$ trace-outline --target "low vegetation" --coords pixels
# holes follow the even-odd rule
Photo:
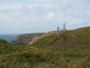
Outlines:
[[[64,47],[68,46],[75,47],[80,47],[78,46],[83,47],[88,47],[90,44],[90,33],[89,35],[90,31],[90,27],[84,27],[86,28],[82,28],[70,31],[66,31],[64,32],[62,31],[60,35],[60,38],[57,38],[56,32],[52,32],[54,33],[50,32],[46,34],[42,36],[44,37],[40,37],[42,38],[40,39],[33,44],[35,46],[40,47],[44,47],[49,46],[53,47],[57,48],[55,47],[59,48],[63,47],[66,46]]]
[[[1,40],[0,41],[0,68],[90,68],[90,48],[89,44],[90,40],[89,37],[90,39],[89,33],[90,33],[89,29],[90,29],[88,26],[86,29],[82,28],[77,30],[62,32],[60,37],[58,40],[56,34],[54,32],[50,32],[46,34],[45,34],[39,38],[36,42],[31,45],[26,45],[18,44],[8,43],[7,41]],[[87,33],[84,33],[85,32]]]

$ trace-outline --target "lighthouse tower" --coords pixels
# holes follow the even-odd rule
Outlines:
[[[64,23],[63,27],[63,31],[66,31],[66,24]]]

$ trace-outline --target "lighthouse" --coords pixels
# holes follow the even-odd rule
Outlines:
[[[63,31],[66,31],[66,24],[64,23],[63,27]]]

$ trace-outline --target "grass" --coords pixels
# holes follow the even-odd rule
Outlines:
[[[25,45],[23,45],[10,43],[4,40],[0,40],[0,55],[5,54],[13,53],[14,52],[18,51],[19,52],[23,49],[25,49],[23,48],[27,46]]]
[[[54,32],[50,32],[41,36],[39,40],[38,40],[34,43],[31,45],[26,45],[18,44],[8,43],[8,42],[4,40],[0,40],[0,68],[90,68],[90,46],[85,43],[89,43],[90,41],[89,31],[89,27],[85,28],[85,29],[83,28],[71,31],[62,32],[61,36],[58,40],[56,34]],[[75,45],[74,47],[72,46]],[[78,44],[79,42],[79,46]],[[63,47],[60,47],[61,46]]]
[[[61,32],[60,37],[61,38],[57,38],[57,36],[55,32],[51,33],[53,32],[50,32],[45,34],[38,40],[34,43],[31,45],[39,47],[44,47],[48,46],[49,48],[49,46],[57,48],[56,47],[58,48],[66,46],[78,46],[76,47],[80,46],[84,46],[83,47],[86,45],[89,46],[90,44],[90,33],[89,35],[90,31],[90,27],[84,27],[86,28],[82,28],[70,31]]]
[[[41,49],[43,48],[38,48],[31,46],[27,47],[26,46],[25,50],[24,50],[21,52],[15,52],[13,53],[0,55],[0,68],[7,68],[5,67],[10,68],[89,68],[90,66],[90,55],[89,57],[90,53],[90,49],[78,48],[64,48],[60,49],[54,48],[45,48]]]

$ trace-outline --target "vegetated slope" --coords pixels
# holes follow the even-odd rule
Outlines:
[[[5,54],[13,53],[14,52],[19,52],[26,47],[28,47],[26,45],[14,44],[8,42],[4,40],[0,40],[0,55]]]
[[[89,43],[89,39],[87,39],[84,41],[83,41],[85,36],[86,37],[88,37],[84,35],[88,35],[89,38],[88,32],[89,33],[89,30],[87,29],[90,29],[90,28],[87,27],[87,28],[84,28],[71,31],[62,32],[61,36],[58,40],[57,38],[57,34],[56,36],[55,32],[50,32],[40,37],[40,39],[34,43],[34,44],[30,46],[18,44],[15,44],[9,43],[3,40],[4,41],[0,41],[0,46],[2,46],[0,50],[3,50],[1,51],[0,51],[1,55],[0,53],[0,68],[90,68],[90,50],[88,46],[83,48],[82,47],[73,47],[69,46],[71,47],[55,48],[58,46],[62,43],[67,43],[68,41],[68,44],[76,42],[83,43]],[[82,30],[87,31],[87,33],[80,33],[82,32],[84,31]],[[82,37],[80,36],[83,36],[83,38],[80,40],[77,39]],[[53,48],[50,47],[52,46]],[[79,33],[79,37],[78,35]],[[77,46],[77,44],[75,45]],[[64,45],[65,47],[65,44]]]
[[[38,47],[47,46],[57,47],[60,48],[64,46],[78,46],[79,47],[80,46],[85,47],[89,47],[90,43],[90,27],[83,27],[85,28],[75,29],[77,30],[65,31],[66,32],[61,31],[60,38],[57,38],[56,32],[50,32],[46,34],[42,35],[44,36],[42,37],[37,41],[34,43],[33,44],[33,45]]]
[[[7,51],[9,53],[5,54],[1,54],[0,57],[0,68],[89,68],[90,66],[90,49],[82,48],[63,48],[59,49],[53,48],[46,48],[48,47],[44,48],[38,48],[31,46],[26,46],[28,47],[23,47],[25,48],[20,51],[14,51],[11,53]],[[10,47],[6,49],[10,49],[9,51],[13,51],[11,49]],[[15,49],[17,50],[20,48]],[[12,46],[14,46],[13,43]]]

